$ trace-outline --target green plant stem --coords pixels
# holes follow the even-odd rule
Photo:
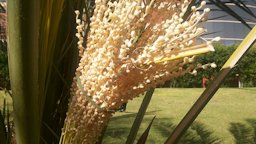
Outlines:
[[[165,143],[166,144],[174,144],[178,143],[179,140],[193,122],[208,103],[217,91],[227,75],[228,75],[235,66],[237,63],[249,49],[251,45],[255,42],[256,38],[256,26],[254,26],[254,27],[251,31],[246,37],[235,51],[230,57],[224,65],[214,80],[206,89],[183,118],[170,136]]]
[[[133,124],[129,134],[127,138],[126,144],[133,144],[135,140],[137,134],[142,121],[146,112],[148,106],[150,102],[154,92],[154,89],[150,89],[146,94],[141,105],[136,117]]]
[[[39,31],[40,1],[34,0],[9,0],[7,7],[8,13],[7,17],[8,21],[8,42],[9,46],[8,50],[9,58],[9,67],[11,83],[11,86],[13,93],[14,119],[15,125],[16,140],[18,144],[39,144],[40,127],[39,110],[38,100],[39,96],[38,87],[39,89],[38,82],[38,41]]]

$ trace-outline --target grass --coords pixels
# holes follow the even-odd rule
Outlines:
[[[199,116],[196,121],[204,125],[206,129],[212,131],[213,135],[221,139],[222,143],[229,144],[235,143],[235,140],[229,130],[233,122],[234,123],[240,123],[245,124],[247,119],[252,119],[256,120],[256,94],[255,96],[256,90],[255,88],[244,88],[240,89],[234,88],[221,88],[216,94]],[[151,131],[149,136],[148,143],[163,143],[170,134],[174,126],[179,122],[203,91],[203,89],[199,88],[189,88],[185,89],[173,88],[167,89],[156,89],[144,119],[138,135],[141,135],[146,128],[153,116],[156,115],[155,123],[154,121]],[[125,143],[125,141],[137,112],[143,98],[140,97],[128,103],[126,112],[117,112],[111,120],[106,132],[103,142],[108,144],[113,143]]]
[[[8,106],[10,111],[12,112],[13,108],[12,103],[12,98],[8,95],[10,94],[5,94],[5,92],[4,91],[0,91],[0,110],[3,110],[4,97],[6,97],[6,103]]]
[[[247,128],[246,121],[251,120],[256,120],[256,88],[244,88],[240,89],[236,88],[221,88],[209,103],[196,120],[204,129],[212,131],[213,136],[221,139],[223,144],[231,144],[236,142],[230,131],[232,125],[236,126],[233,129],[240,125],[245,125]],[[143,121],[143,123],[138,134],[140,137],[155,114],[156,118],[152,126],[147,143],[154,144],[163,143],[170,134],[175,125],[179,122],[198,97],[203,92],[203,88],[168,88],[170,89],[163,88],[161,89],[156,89]],[[125,143],[127,137],[132,124],[142,100],[144,97],[139,97],[128,103],[126,112],[117,112],[111,120],[104,137],[103,142],[105,144]],[[184,138],[183,143],[189,142],[187,143],[197,143],[198,137],[195,136],[194,133],[200,134],[197,128],[199,126],[195,125]],[[0,107],[2,110],[3,98],[4,92],[0,91]],[[11,105],[11,98],[7,97],[8,104]]]

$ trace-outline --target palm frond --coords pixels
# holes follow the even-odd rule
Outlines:
[[[151,127],[154,120],[156,116],[154,116],[147,128],[141,136],[138,141],[137,144],[145,144],[147,140],[149,133]]]
[[[52,55],[51,65],[49,65],[50,69],[48,73],[48,81],[46,85],[47,89],[46,90],[45,105],[48,105],[44,107],[42,132],[41,136],[43,140],[49,143],[53,142],[58,143],[61,131],[66,115],[68,99],[69,99],[69,90],[75,71],[77,65],[78,57],[78,51],[76,47],[77,40],[74,38],[75,32],[75,15],[74,10],[78,9],[82,11],[83,6],[84,7],[85,3],[89,3],[91,1],[85,1],[81,0],[73,1],[64,0],[63,6],[63,10],[57,12],[61,12],[60,19],[57,29],[57,35],[55,43],[53,48],[54,50]],[[56,24],[53,22],[54,26]]]
[[[126,144],[133,144],[138,132],[140,126],[146,112],[148,106],[150,102],[154,92],[154,89],[152,89],[148,91],[145,96],[138,112],[135,119],[130,131],[130,132],[127,138]]]
[[[225,12],[239,21],[243,24],[248,28],[250,29],[252,28],[248,23],[244,17],[240,15],[241,14],[236,11],[235,11],[228,6],[227,4],[233,4],[240,10],[244,12],[250,16],[254,18],[256,18],[256,15],[249,9],[251,8],[248,8],[244,1],[240,0],[228,0],[230,1],[222,0],[209,0],[210,3],[208,4],[213,4],[217,7],[222,11]],[[213,8],[212,10],[214,10]]]
[[[11,142],[13,132],[12,129],[11,125],[10,116],[9,106],[7,102],[8,90],[5,90],[3,105],[1,106],[3,106],[3,110],[1,111],[0,109],[0,140],[1,140],[0,142],[4,144],[10,144]],[[11,96],[10,94],[9,96]]]
[[[256,16],[246,5],[242,0],[229,0],[236,5],[238,7],[251,16],[255,18],[256,18]]]
[[[14,117],[16,138],[19,143],[39,143],[40,131],[40,109],[38,104],[39,100],[39,89],[38,70],[39,62],[38,64],[39,56],[39,36],[40,2],[31,0],[27,1],[19,0],[14,1],[8,1],[7,9],[8,27],[8,37],[9,41],[8,45],[10,80],[11,78],[11,84],[13,95]]]
[[[218,7],[222,10],[224,11],[238,20],[242,23],[247,27],[250,29],[251,29],[251,26],[240,16],[234,11],[226,5],[224,4],[226,3],[224,3],[219,0],[209,0],[209,1]]]

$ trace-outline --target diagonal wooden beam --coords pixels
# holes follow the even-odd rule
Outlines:
[[[191,108],[180,122],[173,132],[170,136],[165,143],[166,144],[176,144],[179,140],[181,137],[193,122],[204,108],[219,88],[225,78],[231,71],[235,66],[237,63],[249,49],[251,45],[255,42],[256,38],[256,26],[254,26],[254,27],[231,56],[230,57],[224,65],[214,80],[205,90]]]

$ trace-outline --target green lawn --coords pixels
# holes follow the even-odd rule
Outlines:
[[[219,90],[200,115],[196,121],[201,125],[204,125],[204,129],[212,131],[214,136],[222,140],[222,143],[226,144],[230,144],[234,143],[234,139],[229,130],[231,123],[247,124],[246,119],[253,119],[256,124],[256,88],[245,88],[241,89],[233,88],[223,88]],[[199,88],[188,89],[170,88],[168,89],[156,89],[155,92],[144,119],[138,135],[141,135],[155,114],[156,118],[152,126],[147,144],[162,144],[170,134],[175,125],[178,123],[198,97],[202,93],[203,89]],[[125,141],[137,112],[143,97],[139,97],[128,103],[126,112],[117,112],[111,120],[104,137],[103,144],[123,144]],[[192,137],[193,133],[197,133],[199,132],[192,129],[189,134],[186,134],[186,139],[189,143],[193,144],[198,137]],[[0,108],[2,108],[3,98],[3,92],[0,91]],[[11,100],[8,96],[8,104],[11,105]],[[182,144],[187,143],[183,141]]]
[[[205,128],[213,132],[213,135],[222,140],[222,143],[229,144],[234,143],[234,139],[229,130],[231,123],[238,123],[247,126],[246,119],[252,119],[256,122],[256,88],[245,88],[241,89],[233,88],[221,88],[216,94],[203,111],[196,120],[196,121],[205,126]],[[148,109],[141,128],[138,135],[140,135],[146,128],[146,127],[154,115],[157,115],[152,127],[147,144],[148,143],[154,143],[158,144],[163,143],[170,134],[174,124],[175,126],[181,119],[192,105],[200,94],[202,93],[203,89],[199,88],[188,89],[170,88],[168,89],[156,89],[153,97]],[[128,103],[126,112],[117,112],[111,120],[106,132],[103,143],[105,144],[114,143],[112,144],[121,143],[125,143],[126,138],[129,132],[129,130],[132,124],[142,100],[142,97],[139,97]]]

